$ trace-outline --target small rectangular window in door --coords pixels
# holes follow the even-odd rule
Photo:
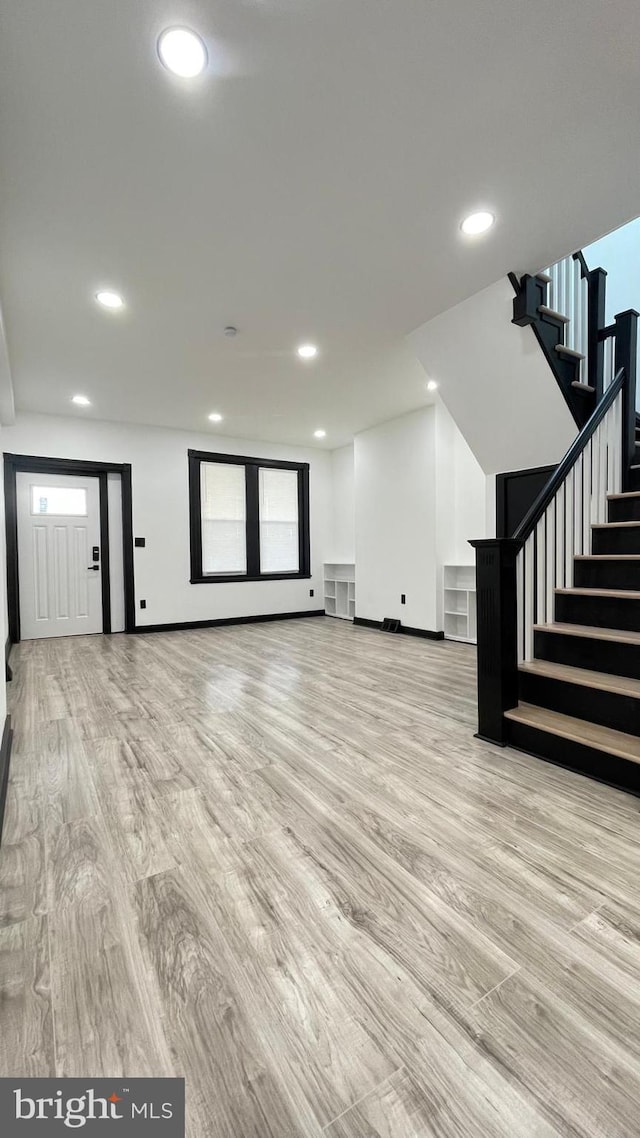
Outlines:
[[[78,516],[87,517],[87,492],[85,488],[81,487],[47,486],[31,485],[31,516],[39,515]]]

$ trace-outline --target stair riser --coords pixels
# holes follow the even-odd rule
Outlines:
[[[633,521],[640,521],[640,497],[636,498],[619,498],[610,500],[608,504],[608,519],[610,522]]]
[[[527,725],[507,720],[507,733],[509,742],[514,746],[533,755],[561,766],[575,770],[594,778],[640,795],[640,765]]]
[[[640,491],[640,469],[631,469],[629,472],[629,480],[627,489],[631,491]]]
[[[640,599],[597,596],[588,596],[572,594],[557,594],[555,600],[555,618],[557,622],[612,629],[620,629],[640,632]]]
[[[640,700],[627,696],[564,681],[559,679],[522,672],[519,677],[520,700],[529,703],[630,734],[640,735]]]
[[[542,632],[536,631],[534,635],[534,654],[536,658],[616,675],[640,678],[640,645],[611,641],[602,639]]]
[[[594,528],[592,532],[592,554],[640,554],[640,525],[639,527],[602,529]]]
[[[575,587],[640,591],[640,562],[616,561],[590,561],[576,560],[574,564],[574,583]]]

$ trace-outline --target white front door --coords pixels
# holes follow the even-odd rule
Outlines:
[[[21,639],[32,639],[102,632],[102,560],[100,554],[100,499],[98,478],[66,475],[36,474],[18,472],[16,485]]]

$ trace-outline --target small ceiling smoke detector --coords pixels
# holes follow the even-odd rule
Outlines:
[[[462,222],[460,228],[465,235],[472,236],[480,235],[486,232],[492,227],[495,222],[495,215],[488,211],[479,211],[467,216]]]
[[[224,335],[227,337],[232,338],[236,336],[238,332],[237,327],[229,325],[224,328]]]

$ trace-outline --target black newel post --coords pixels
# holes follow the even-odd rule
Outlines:
[[[587,278],[588,288],[588,383],[596,389],[596,402],[600,400],[603,390],[604,366],[604,343],[599,336],[599,331],[605,327],[606,285],[607,272],[600,267],[590,271]]]
[[[638,337],[638,313],[634,310],[628,310],[615,316],[615,373],[623,367],[625,371],[625,382],[622,393],[623,402],[622,411],[623,444],[622,450],[623,491],[630,489],[630,466],[634,463],[635,447],[636,402],[637,341]]]
[[[476,551],[478,698],[478,737],[502,745],[507,743],[504,719],[504,712],[518,704],[517,608],[516,559],[521,543],[512,539],[482,539],[469,542]]]

